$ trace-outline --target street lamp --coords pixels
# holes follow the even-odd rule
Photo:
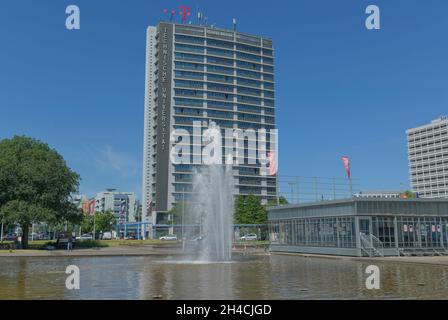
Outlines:
[[[291,199],[294,203],[294,185],[296,185],[296,183],[294,182],[289,182],[288,184],[291,188]]]
[[[93,233],[93,240],[96,240],[96,211],[94,211],[94,218]]]
[[[183,189],[182,196],[182,240],[184,243],[184,222],[185,206],[185,186],[183,186],[182,191]]]
[[[201,209],[200,218],[200,239],[204,238],[203,237],[203,212]]]

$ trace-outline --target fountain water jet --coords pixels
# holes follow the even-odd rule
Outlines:
[[[189,218],[194,220],[195,223],[200,225],[200,240],[194,241],[197,243],[188,249],[194,251],[198,257],[199,261],[208,261],[212,262],[221,261],[230,261],[232,257],[233,224],[234,212],[234,182],[231,166],[217,165],[207,165],[198,169],[193,180],[193,198],[191,203],[188,207],[188,212]]]

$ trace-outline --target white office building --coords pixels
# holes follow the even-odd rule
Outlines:
[[[429,124],[407,130],[408,154],[410,178],[413,192],[417,193],[420,198],[443,198],[448,197],[448,117],[440,117]]]
[[[136,222],[136,215],[139,205],[133,192],[121,192],[114,189],[107,189],[106,191],[98,193],[95,198],[95,212],[105,212],[109,210],[112,210],[116,218],[118,223]]]
[[[242,195],[254,194],[260,197],[264,203],[277,198],[277,180],[275,173],[263,174],[264,165],[259,162],[253,162],[249,152],[260,146],[260,142],[266,142],[267,155],[277,154],[276,149],[277,142],[274,79],[274,51],[272,39],[212,27],[176,24],[162,21],[157,26],[148,28],[147,35],[144,142],[143,177],[142,200],[144,221],[154,224],[162,224],[167,221],[168,213],[175,203],[192,200],[192,176],[196,168],[202,164],[194,161],[195,156],[201,153],[201,137],[203,132],[213,121],[222,131],[227,130],[254,132],[253,136],[247,138],[238,136],[235,140],[236,147],[226,136],[226,142],[230,142],[229,150],[246,158],[233,165],[235,185],[235,194]],[[190,156],[194,159],[190,164],[177,164],[170,162],[170,151],[173,145],[171,134],[174,130],[181,130],[188,133],[192,138]],[[265,137],[260,134],[263,130],[267,131]],[[200,123],[197,132],[195,123]]]

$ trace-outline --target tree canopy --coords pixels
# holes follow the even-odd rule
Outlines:
[[[276,200],[269,201],[266,205],[262,205],[260,196],[252,195],[240,195],[235,197],[235,224],[266,224],[268,219],[267,212],[267,207],[277,206],[278,204]],[[285,197],[281,196],[279,200],[280,205],[284,205],[289,204]]]
[[[280,196],[277,203],[277,200],[269,200],[267,206],[268,207],[272,207],[280,205],[288,205],[289,203],[287,199],[283,196]]]
[[[238,195],[235,200],[235,224],[265,224],[267,221],[267,212],[266,207],[261,204],[261,198],[255,195],[250,195],[246,196]]]
[[[11,139],[0,140],[0,210],[6,222],[18,224],[22,229],[22,245],[27,248],[29,226],[33,223],[40,222],[55,223],[63,221],[79,222],[82,216],[80,212],[71,201],[71,195],[78,190],[80,177],[68,167],[62,156],[58,154],[56,150],[50,148],[47,144],[25,136],[15,136]]]
[[[403,194],[399,195],[403,198],[413,199],[418,198],[417,194],[409,190],[406,190]]]
[[[112,211],[113,210],[108,210],[104,212],[95,212],[95,216],[85,215],[81,224],[81,228],[83,232],[91,232],[95,229],[95,232],[101,232],[114,231],[116,224],[116,219]],[[95,224],[95,228],[94,227]]]

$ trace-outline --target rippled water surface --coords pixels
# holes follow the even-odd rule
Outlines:
[[[381,289],[376,291],[365,290],[365,269],[371,262],[278,255],[237,257],[232,263],[194,263],[175,261],[176,257],[118,257],[94,258],[0,258],[0,299],[173,299],[358,299],[381,298],[394,299],[399,298],[448,299],[448,268],[444,266],[418,265],[391,263],[376,263],[381,272]],[[65,286],[66,275],[65,270],[68,265],[77,265],[80,269],[81,288],[77,291],[68,291]]]

